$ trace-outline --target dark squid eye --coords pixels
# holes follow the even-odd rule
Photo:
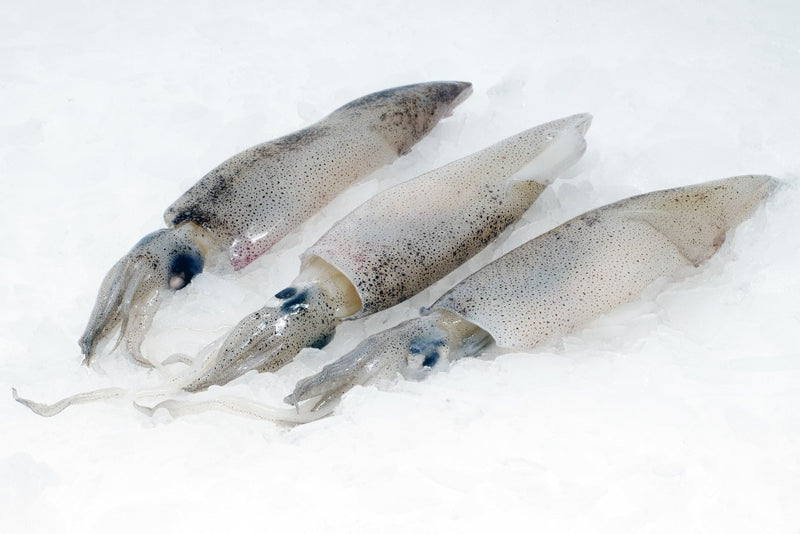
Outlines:
[[[413,355],[422,355],[423,359],[422,366],[431,368],[436,365],[436,364],[440,358],[440,348],[446,344],[443,340],[435,339],[413,339],[409,346],[409,353]]]
[[[172,259],[170,265],[168,281],[170,288],[174,290],[180,290],[190,283],[194,276],[202,272],[204,265],[203,257],[197,252],[191,251],[176,254]]]
[[[275,294],[275,297],[282,300],[290,298],[297,294],[297,289],[293,287],[289,287],[282,290]]]
[[[428,367],[432,368],[438,361],[440,357],[438,350],[434,350],[427,353],[423,362],[423,367]]]

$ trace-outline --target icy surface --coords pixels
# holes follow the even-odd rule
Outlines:
[[[165,379],[120,357],[100,357],[96,370],[84,368],[77,344],[104,272],[143,235],[161,226],[162,211],[201,175],[240,149],[303,127],[356,96],[384,88],[428,79],[471,80],[476,92],[409,155],[348,192],[303,228],[239,274],[220,268],[206,271],[159,312],[143,351],[159,359],[177,352],[194,354],[288,283],[298,271],[298,255],[343,214],[380,189],[455,159],[535,124],[585,110],[595,115],[586,153],[569,180],[557,180],[505,240],[424,294],[395,310],[343,326],[326,351],[308,351],[277,375],[246,375],[224,391],[277,404],[296,382],[373,332],[407,317],[477,266],[580,212],[633,194],[738,174],[767,173],[797,185],[800,139],[800,9],[794,1],[650,2],[296,2],[7,2],[0,7],[0,175],[2,179],[0,242],[0,390],[8,393],[0,405],[0,532],[496,532],[504,529],[561,532],[796,532],[800,523],[800,358],[798,190],[791,186],[736,231],[713,259],[685,281],[654,286],[640,300],[537,352],[464,361],[424,382],[352,390],[331,418],[295,428],[213,412],[173,420],[163,412],[150,419],[121,399],[72,408],[52,419],[41,419],[11,399],[10,387],[35,400],[51,401],[89,388],[154,386]]]

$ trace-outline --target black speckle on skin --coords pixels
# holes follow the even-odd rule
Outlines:
[[[594,213],[594,212],[582,217],[582,220],[587,227],[590,227],[597,223],[600,219],[600,217],[598,213]]]
[[[445,103],[451,102],[465,89],[463,84],[455,83],[433,83],[429,84],[418,84],[397,87],[377,92],[367,95],[342,106],[339,110],[351,109],[370,106],[376,106],[388,103],[394,103],[400,98],[407,100],[424,97],[424,98],[434,102]],[[428,85],[427,91],[421,92],[420,88],[425,85]]]
[[[315,141],[323,137],[329,133],[330,128],[317,126],[307,128],[303,130],[284,136],[274,141],[270,149],[271,151],[270,156],[280,155],[283,150],[292,150],[301,149],[308,146]]]
[[[307,346],[312,347],[310,348],[320,349],[326,346],[332,340],[334,336],[334,332],[332,331],[321,336]]]
[[[192,222],[204,228],[209,229],[215,227],[217,218],[215,214],[211,214],[195,206],[191,208],[175,214],[170,223],[171,226],[177,226],[188,221]]]
[[[393,159],[393,151],[403,154],[436,124],[469,85],[462,82],[434,82],[386,90],[353,101],[305,129],[247,149],[233,156],[209,172],[167,209],[163,219],[170,228],[190,221],[206,230],[220,249],[229,248],[231,262],[237,271],[244,267],[323,206],[348,185]]]
[[[172,212],[168,222],[173,227],[187,221],[193,222],[213,232],[237,222],[226,220],[229,214],[222,217],[214,210],[227,201],[235,202],[237,190],[242,188],[251,173],[267,172],[269,167],[261,164],[268,161],[274,161],[285,156],[287,152],[304,149],[316,140],[324,137],[330,129],[326,127],[311,127],[249,149],[250,157],[242,157],[242,153],[227,161],[208,173],[204,179],[184,194],[194,197],[194,201],[180,211]],[[270,195],[275,196],[280,180],[276,177],[274,190],[270,190]],[[248,213],[255,213],[251,208]],[[227,229],[228,234],[233,231]]]
[[[141,238],[133,247],[134,250],[140,247],[144,246],[158,237],[165,233],[165,229],[161,229],[150,233]]]

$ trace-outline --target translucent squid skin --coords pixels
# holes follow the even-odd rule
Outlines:
[[[356,385],[364,385],[393,379],[398,373],[408,379],[421,380],[433,367],[440,368],[459,358],[476,354],[491,342],[490,336],[484,331],[454,314],[444,311],[437,312],[407,321],[395,327],[371,336],[359,344],[350,353],[327,365],[318,373],[299,381],[292,393],[283,400],[287,403],[294,405],[310,399],[312,412],[338,401],[343,394]]]
[[[742,176],[640,195],[588,212],[520,246],[465,279],[422,312],[423,316],[371,337],[315,375],[300,381],[285,401],[293,405],[312,398],[314,409],[338,399],[349,388],[402,374],[413,378],[424,377],[428,370],[464,356],[474,355],[490,343],[509,349],[528,350],[583,325],[619,305],[634,299],[649,285],[661,277],[674,278],[703,263],[715,253],[725,240],[726,233],[747,218],[776,186],[776,180],[767,176]]]
[[[164,219],[168,227],[143,239],[110,270],[103,282],[87,327],[79,342],[87,364],[96,353],[99,341],[120,327],[120,338],[138,361],[148,363],[141,355],[140,345],[164,294],[181,289],[202,271],[208,254],[227,252],[234,269],[241,269],[267,250],[347,187],[378,168],[405,154],[441,120],[472,93],[471,84],[464,82],[430,82],[395,88],[371,94],[349,103],[309,127],[284,137],[252,147],[232,157],[207,174],[167,209]]]
[[[265,307],[246,318],[236,326],[213,359],[186,389],[199,390],[214,384],[223,384],[250,370],[275,371],[293,359],[300,349],[307,346],[320,347],[333,337],[337,324],[343,320],[358,318],[390,307],[409,298],[446,275],[481,250],[527,210],[554,177],[581,157],[586,147],[584,136],[591,122],[590,114],[578,114],[529,129],[478,152],[390,189],[370,199],[340,221],[303,255],[301,273],[291,286],[275,296],[284,301],[279,308]]]
[[[232,157],[210,172],[167,209],[164,218],[168,226],[176,226],[187,221],[200,225],[213,236],[215,243],[229,249],[231,262],[237,271],[251,262],[355,181],[404,154],[471,93],[471,85],[463,82],[434,82],[395,88],[368,95],[343,106],[312,126],[279,139],[255,146]]]
[[[361,301],[361,309],[350,318],[362,317],[390,307],[409,298],[447,274],[480,251],[512,223],[516,222],[538,197],[555,174],[578,160],[586,149],[584,136],[591,123],[591,114],[578,114],[535,127],[376,196],[340,221],[303,255],[304,265],[318,257],[341,271],[354,285]],[[520,173],[521,179],[509,179],[532,162],[540,163],[537,167]]]
[[[87,328],[79,342],[87,365],[93,355],[97,340],[107,336],[119,325],[120,335],[118,342],[124,340],[135,359],[142,364],[150,365],[141,355],[139,349],[145,334],[159,305],[161,297],[165,290],[178,290],[186,286],[196,274],[202,271],[207,249],[206,237],[193,225],[183,225],[174,229],[162,229],[145,236],[131,251],[114,265],[103,281]]]

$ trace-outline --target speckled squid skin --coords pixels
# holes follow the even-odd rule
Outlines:
[[[464,318],[491,334],[498,346],[522,350],[531,348],[541,342],[573,329],[639,295],[643,289],[661,277],[672,277],[685,268],[699,265],[713,255],[725,240],[726,232],[748,217],[776,184],[769,176],[740,176],[707,183],[636,196],[584,214],[519,247],[473,274],[440,298],[428,311],[446,310]]]
[[[354,385],[372,383],[401,374],[409,378],[423,378],[430,369],[446,366],[448,361],[477,354],[489,344],[524,351],[582,325],[621,304],[635,299],[645,287],[662,277],[673,277],[704,262],[720,248],[727,232],[748,217],[778,183],[769,176],[740,176],[697,185],[639,195],[586,213],[518,247],[462,281],[418,317],[367,338],[352,351],[324,367],[321,372],[299,381],[285,402],[296,405],[307,401],[311,411],[334,403]]]
[[[162,299],[167,295],[186,286],[203,268],[207,256],[227,250],[234,268],[242,268],[297,226],[350,184],[408,151],[444,117],[471,94],[471,84],[464,82],[430,82],[389,89],[363,97],[343,106],[312,126],[283,138],[256,146],[234,156],[206,175],[166,211],[165,220],[169,227],[155,232],[135,245],[107,274],[98,294],[90,319],[79,343],[88,365],[103,341],[120,326],[120,337],[137,362],[149,364],[141,353],[141,344]]]
[[[584,136],[591,122],[590,114],[579,114],[543,124],[520,133],[478,152],[388,190],[372,198],[340,221],[303,255],[304,265],[316,256],[337,268],[353,283],[361,299],[362,309],[350,318],[361,317],[390,307],[416,294],[453,270],[481,250],[511,224],[517,221],[543,191],[553,174],[577,161],[586,149]],[[558,150],[543,156],[547,161],[519,177],[510,178],[554,145],[559,145]]]
[[[431,82],[395,88],[368,95],[343,106],[313,125],[282,138],[255,146],[232,157],[207,174],[167,209],[164,218],[169,227],[190,221],[206,229],[220,247],[229,249],[231,262],[236,270],[244,267],[326,204],[348,186],[378,168],[405,154],[447,114],[471,93],[470,84],[463,82]]]
[[[534,127],[469,156],[390,189],[370,199],[340,221],[304,254],[300,274],[289,287],[275,295],[283,301],[278,308],[266,306],[243,319],[224,340],[220,348],[184,389],[194,391],[226,383],[252,369],[273,372],[292,360],[303,346],[322,347],[331,339],[340,321],[370,314],[390,307],[414,295],[454,269],[483,248],[509,225],[518,220],[555,176],[580,158],[586,149],[584,135],[591,124],[591,114],[579,114]]]

